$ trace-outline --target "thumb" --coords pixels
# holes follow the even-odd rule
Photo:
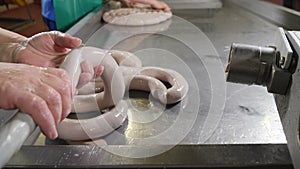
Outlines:
[[[74,37],[68,34],[63,33],[58,31],[52,31],[51,34],[52,32],[53,39],[56,46],[63,48],[67,48],[72,49],[77,47],[81,45],[82,41],[80,38]]]

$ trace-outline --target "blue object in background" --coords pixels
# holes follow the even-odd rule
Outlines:
[[[53,0],[42,0],[42,14],[43,20],[46,24],[48,26],[49,30],[56,30],[56,22],[55,17],[53,4]]]

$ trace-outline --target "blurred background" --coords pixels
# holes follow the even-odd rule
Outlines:
[[[31,36],[37,33],[50,30],[46,27],[48,26],[44,24],[41,14],[41,0],[0,0],[0,27],[15,31],[25,36]],[[300,0],[267,0],[267,1],[293,9],[300,10]]]
[[[48,30],[48,27],[44,24],[41,13],[41,0],[0,0],[0,27],[15,31],[25,36],[31,36],[37,33]]]

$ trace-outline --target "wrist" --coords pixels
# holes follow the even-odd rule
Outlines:
[[[0,46],[0,50],[1,54],[0,59],[1,62],[18,63],[18,59],[17,57],[21,50],[22,50],[26,47],[27,43],[27,39],[22,41],[21,42],[21,38],[19,42],[16,42],[18,41],[11,43],[1,43]]]
[[[10,31],[9,31],[5,29],[0,28],[0,37],[1,35],[0,43],[18,43],[23,41],[27,39],[26,37],[17,33]]]

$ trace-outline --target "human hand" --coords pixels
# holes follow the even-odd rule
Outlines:
[[[93,79],[98,77],[103,73],[104,69],[105,68],[101,65],[99,65],[93,69],[91,65],[91,64],[86,61],[82,61],[80,65],[81,67],[81,71],[82,71],[80,75],[78,83],[76,87],[78,89],[79,89],[89,82]]]
[[[140,3],[144,4],[149,5],[153,8],[155,9],[159,9],[167,11],[170,11],[171,9],[167,4],[161,1],[155,0],[123,0],[123,1],[127,7],[131,7],[134,6],[135,3]]]
[[[80,46],[82,42],[81,39],[56,31],[49,32],[45,32],[37,34],[20,43],[23,47],[15,49],[17,50],[15,58],[16,62],[21,63],[38,66],[47,67],[58,67],[59,65],[64,59],[66,55],[70,50]],[[91,80],[94,76],[96,77],[100,75],[103,71],[103,67],[99,65],[99,66],[94,69],[92,67],[88,62],[84,61],[81,64],[82,71],[77,88],[79,88]]]
[[[22,64],[0,63],[0,82],[1,86],[0,91],[0,108],[9,109],[19,108],[23,112],[29,114],[41,129],[44,134],[51,139],[55,139],[58,136],[56,128],[60,121],[66,117],[70,113],[73,93],[73,87],[70,79],[65,70],[54,68],[44,68]]]
[[[24,46],[16,53],[15,59],[17,63],[21,63],[45,67],[57,67],[62,61],[66,55],[70,50],[80,46],[82,42],[81,39],[56,31],[49,32],[43,32],[35,35],[20,43]]]
[[[171,9],[167,4],[161,1],[155,0],[149,0],[149,2],[152,8],[159,9],[167,11],[170,11]]]

